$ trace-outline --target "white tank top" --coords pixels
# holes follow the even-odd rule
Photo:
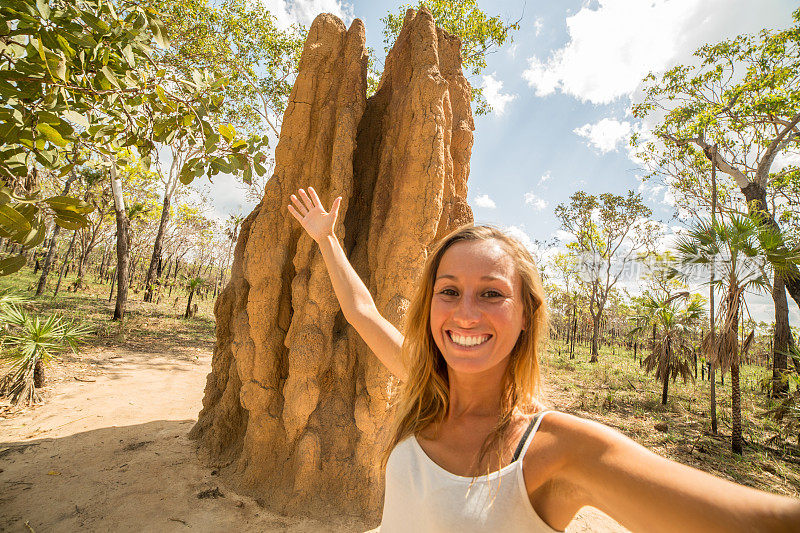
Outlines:
[[[524,443],[518,458],[498,471],[474,478],[455,475],[436,464],[421,448],[414,435],[397,444],[389,456],[385,477],[385,498],[380,533],[411,532],[439,533],[500,532],[556,532],[541,519],[530,504],[523,476],[522,461],[545,413],[541,413]]]

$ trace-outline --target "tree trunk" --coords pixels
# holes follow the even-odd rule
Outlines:
[[[791,333],[788,316],[788,305],[783,278],[775,271],[772,296],[775,310],[775,325],[773,335],[773,347],[772,351],[773,361],[772,395],[776,397],[785,397],[789,391],[789,384],[787,378],[789,341]]]
[[[756,217],[759,222],[764,226],[778,230],[780,229],[778,224],[775,220],[773,214],[767,210],[766,190],[755,182],[751,182],[741,190],[746,199],[750,214]],[[786,289],[799,307],[800,305],[800,270],[797,265],[791,264],[784,281]]]
[[[152,255],[144,282],[145,289],[144,302],[152,302],[153,294],[153,285],[158,277],[159,264],[161,260],[163,241],[167,224],[169,219],[171,196],[168,184],[166,189],[162,206],[162,212],[156,236]]]
[[[57,237],[61,227],[54,223],[54,227],[49,246],[48,251],[43,264],[35,295],[40,296],[43,294],[46,286],[47,280],[55,254],[57,243]],[[77,175],[73,169],[70,173],[70,176],[67,180],[62,191],[62,196],[66,196],[69,192],[72,183],[77,179]]]
[[[76,229],[73,233],[71,240],[64,258],[64,261],[60,270],[58,280],[56,286],[54,290],[53,297],[55,298],[59,290],[62,279],[65,273],[65,269],[67,264],[69,255],[73,248],[76,239],[77,231]]]
[[[663,381],[661,404],[665,406],[667,405],[668,394],[669,380],[667,376]]]
[[[121,180],[117,177],[116,161],[111,161],[111,179],[115,205],[117,236],[116,246],[117,250],[117,293],[116,304],[112,320],[121,320],[124,316],[129,283],[128,273],[129,267],[129,253],[130,239],[129,235],[130,223],[126,212]]]
[[[189,318],[190,316],[190,311],[192,299],[193,296],[195,291],[193,289],[189,294],[189,295],[185,312],[184,317],[185,318]]]
[[[34,367],[34,388],[40,388],[44,387],[45,383],[45,367],[43,362],[41,358],[37,358]]]
[[[601,317],[599,312],[595,315],[593,315],[592,335],[591,344],[591,355],[590,362],[594,363],[598,362],[599,348],[599,335],[600,319]]]
[[[577,332],[577,314],[576,307],[573,307],[573,319],[571,340],[570,349],[570,359],[575,359],[575,344]]]
[[[741,401],[739,375],[739,366],[738,362],[731,365],[731,382],[732,422],[732,435],[731,448],[733,452],[742,455],[743,442],[742,431],[741,408]]]

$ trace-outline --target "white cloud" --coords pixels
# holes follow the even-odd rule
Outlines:
[[[575,240],[575,235],[562,229],[560,229],[555,232],[554,236],[560,241],[565,242],[569,242]]]
[[[542,176],[541,176],[538,182],[538,185],[541,186],[543,185],[552,178],[551,173],[548,169]]]
[[[508,47],[507,52],[510,57],[515,58],[518,45],[515,42]]]
[[[486,208],[491,209],[496,209],[496,204],[487,194],[483,194],[474,198],[473,203],[478,207]]]
[[[305,26],[310,26],[316,16],[321,13],[332,13],[341,19],[348,27],[354,18],[353,5],[339,0],[257,0],[276,18],[278,28],[282,30],[286,29],[293,24],[297,24]]]
[[[495,78],[494,74],[482,76],[483,82],[484,95],[488,103],[498,115],[502,115],[505,111],[505,106],[516,98],[515,94],[502,93],[503,82]]]
[[[535,36],[539,36],[541,34],[544,24],[544,19],[541,17],[537,17],[535,21],[534,22],[534,30]]]
[[[605,153],[616,150],[618,145],[624,142],[629,138],[632,128],[631,123],[626,121],[620,122],[615,119],[604,118],[595,124],[586,124],[572,131],[578,135],[587,139],[590,145],[597,149],[602,153]]]
[[[659,72],[678,62],[688,62],[691,58],[691,52],[708,42],[714,42],[743,33],[752,33],[766,27],[785,27],[789,20],[787,16],[792,3],[784,0],[762,0],[757,3],[746,0],[600,0],[585,3],[577,13],[566,18],[569,40],[564,47],[556,50],[545,60],[535,56],[529,58],[529,68],[522,74],[539,97],[559,91],[582,100],[598,104],[607,103],[634,91],[649,71]]]
[[[530,206],[536,211],[540,211],[547,207],[547,202],[543,199],[539,197],[532,192],[528,192],[524,194],[525,203]]]
[[[506,233],[520,241],[528,250],[535,254],[539,252],[537,247],[529,235],[524,231],[523,227],[513,225],[511,226],[503,228]]]

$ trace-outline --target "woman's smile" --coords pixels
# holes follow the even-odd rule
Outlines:
[[[447,335],[450,340],[454,344],[460,348],[467,349],[474,349],[482,346],[488,343],[488,342],[492,337],[492,335],[488,334],[479,335],[466,333],[460,333],[450,330],[446,330]]]

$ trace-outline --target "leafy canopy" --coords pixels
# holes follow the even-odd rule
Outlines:
[[[225,101],[219,92],[228,81],[214,72],[192,69],[188,77],[154,67],[154,43],[163,48],[168,47],[164,26],[154,9],[133,3],[117,4],[104,0],[4,0],[0,5],[0,178],[6,186],[0,186],[0,235],[31,249],[44,239],[43,209],[53,212],[57,223],[71,230],[86,225],[91,206],[69,197],[56,197],[41,201],[38,197],[38,174],[42,172],[65,177],[91,153],[114,159],[121,148],[135,149],[146,164],[157,143],[171,143],[177,136],[198,147],[198,154],[180,175],[185,184],[205,172],[209,177],[219,172],[263,173],[261,147],[267,142],[265,137],[238,138],[231,126],[214,126],[209,118]],[[8,274],[25,264],[22,255],[0,260],[0,274]]]

